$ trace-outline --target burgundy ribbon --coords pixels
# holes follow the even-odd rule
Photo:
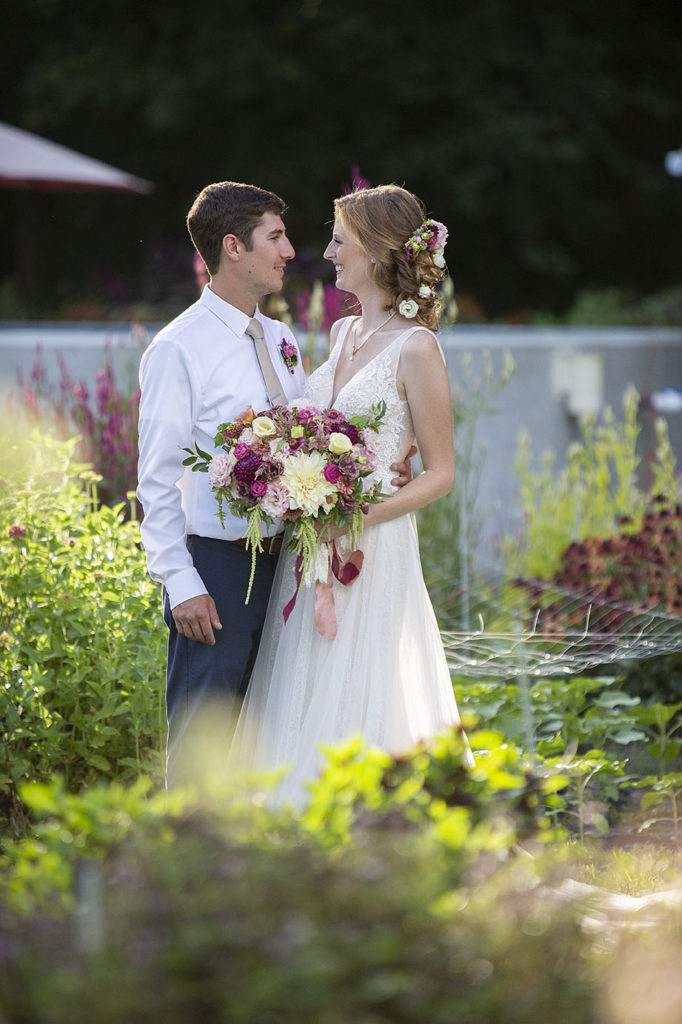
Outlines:
[[[363,552],[359,549],[352,552],[344,559],[339,554],[334,543],[332,542],[327,581],[316,581],[315,626],[318,633],[328,639],[334,639],[337,633],[337,623],[333,592],[333,576],[344,586],[350,586],[359,576],[364,560]],[[295,605],[302,578],[302,556],[299,555],[295,564],[296,590],[292,598],[283,610],[285,624]]]
[[[295,606],[298,593],[300,588],[302,575],[302,555],[300,553],[296,560],[294,569],[296,582],[296,589],[292,598],[285,606],[283,610],[283,614],[285,625],[289,617]]]

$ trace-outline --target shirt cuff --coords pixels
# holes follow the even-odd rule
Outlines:
[[[169,599],[171,610],[179,604],[194,597],[200,596],[208,592],[196,569],[192,567],[175,572],[164,584]]]

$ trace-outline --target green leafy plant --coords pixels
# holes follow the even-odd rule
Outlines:
[[[682,809],[682,772],[669,772],[656,776],[646,776],[633,783],[633,788],[644,791],[640,806],[641,811],[649,811],[655,808],[658,812],[653,818],[649,817],[640,827],[640,831],[644,831],[652,827],[667,823],[671,824],[675,845],[679,851],[682,847],[680,829],[680,820]],[[669,809],[670,814],[661,814],[661,810]]]
[[[572,544],[591,538],[613,538],[627,525],[627,535],[635,534],[643,525],[647,495],[636,483],[636,473],[640,459],[636,447],[640,428],[637,420],[639,397],[635,389],[630,387],[623,397],[623,421],[618,424],[611,410],[607,409],[600,424],[588,416],[581,421],[582,439],[568,448],[565,466],[556,473],[556,455],[550,451],[545,452],[540,470],[532,470],[530,441],[527,436],[522,436],[516,469],[520,482],[520,499],[525,521],[524,535],[520,542],[507,537],[504,547],[509,577],[550,579],[559,571],[562,555]],[[657,445],[655,457],[649,465],[652,481],[648,495],[659,495],[674,505],[677,493],[676,462],[668,436],[665,420],[657,420]]]
[[[158,607],[158,591],[147,575],[136,520],[124,521],[123,506],[99,506],[96,493],[97,476],[73,458],[74,442],[56,442],[46,434],[36,434],[27,443],[5,435],[2,440],[3,461],[0,485],[0,558],[3,568],[0,584],[0,676],[0,804],[12,827],[21,827],[22,809],[17,787],[22,780],[46,780],[61,773],[72,790],[103,775],[134,776],[144,768],[159,773],[164,731],[163,697],[164,629]]]

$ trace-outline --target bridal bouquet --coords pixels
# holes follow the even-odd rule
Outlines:
[[[305,400],[297,400],[287,405],[279,405],[257,414],[250,407],[234,421],[219,425],[214,444],[223,449],[214,457],[198,448],[183,448],[189,455],[182,463],[196,471],[206,472],[218,503],[217,513],[223,525],[225,505],[233,515],[246,521],[246,546],[252,550],[252,570],[246,599],[248,603],[255,569],[256,552],[263,550],[261,527],[283,519],[291,524],[288,547],[297,554],[297,573],[301,580],[309,574],[324,538],[324,526],[330,524],[347,527],[352,548],[357,545],[367,507],[382,497],[379,483],[365,489],[362,481],[376,469],[376,434],[386,410],[385,402],[373,407],[367,415],[347,418],[334,408],[321,410]]]

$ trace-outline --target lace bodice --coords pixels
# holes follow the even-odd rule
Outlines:
[[[367,486],[380,482],[384,493],[392,493],[395,489],[389,482],[395,475],[390,469],[391,464],[402,461],[414,440],[414,430],[407,402],[398,395],[396,373],[403,344],[415,330],[424,330],[424,327],[410,327],[354,375],[340,390],[333,406],[348,416],[366,414],[372,406],[382,400],[386,402],[386,412],[379,431],[378,462],[376,470],[367,480]],[[328,360],[312,373],[306,383],[304,396],[320,408],[331,407],[336,368],[341,350],[346,341],[353,318],[348,318],[348,326],[341,329],[339,338]]]

